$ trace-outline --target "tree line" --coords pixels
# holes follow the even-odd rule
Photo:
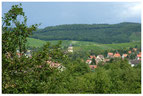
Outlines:
[[[118,43],[122,43],[136,41],[140,41],[141,39],[141,25],[140,23],[136,23],[122,22],[124,23],[114,24],[75,24],[63,25],[47,27],[43,29],[39,29],[36,31],[32,33],[34,34],[30,37],[43,40],[47,41],[50,40],[69,40],[84,41],[88,41],[100,43],[107,44]]]

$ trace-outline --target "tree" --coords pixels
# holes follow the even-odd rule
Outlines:
[[[137,55],[136,53],[132,53],[129,55],[129,59],[135,59]]]
[[[15,53],[17,48],[19,49],[20,53],[25,52],[26,50],[25,43],[26,45],[27,37],[29,37],[32,33],[32,31],[36,30],[36,29],[38,25],[39,24],[31,25],[29,28],[27,25],[27,16],[26,18],[24,11],[23,13],[23,8],[21,8],[22,4],[18,5],[13,5],[10,10],[6,13],[5,12],[4,17],[2,17],[3,24],[2,25],[2,49],[4,54],[8,52],[12,55]]]
[[[25,76],[25,73],[24,73],[27,68],[31,69],[30,65],[27,64],[32,64],[31,59],[30,60],[25,58],[26,57],[20,58],[20,59],[15,56],[16,51],[17,47],[20,51],[21,54],[24,51],[26,51],[26,46],[25,46],[27,39],[32,33],[32,31],[36,30],[36,29],[38,25],[39,24],[31,25],[29,28],[26,23],[27,22],[27,18],[24,13],[23,10],[21,3],[20,5],[13,5],[10,10],[6,13],[5,12],[4,17],[2,17],[2,53],[2,78],[3,82],[2,89],[3,87],[2,91],[8,93],[16,93],[20,91],[22,92],[22,89],[18,88],[15,88],[16,85],[22,85],[23,81],[22,83],[21,79],[22,81]],[[9,54],[9,56],[6,55]],[[18,77],[21,76],[21,78]],[[10,89],[13,88],[15,89]]]
[[[110,88],[112,84],[109,76],[104,68],[99,68],[96,70],[95,77],[95,83],[94,87],[95,91],[94,93],[110,93]]]

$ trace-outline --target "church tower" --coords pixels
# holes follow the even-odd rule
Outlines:
[[[73,52],[73,47],[71,43],[68,48],[68,52]]]

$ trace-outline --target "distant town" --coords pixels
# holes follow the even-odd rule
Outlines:
[[[132,67],[136,66],[137,64],[141,63],[141,52],[139,52],[137,48],[133,48],[129,51],[127,52],[129,53],[120,54],[119,52],[113,53],[112,52],[108,52],[107,57],[105,57],[101,54],[97,55],[98,56],[93,55],[89,56],[86,61],[86,62],[89,66],[92,70],[93,69],[97,68],[99,63],[103,64],[104,66],[104,64],[109,62],[114,59],[123,59],[121,60],[127,59],[129,63],[131,66]],[[68,52],[73,52],[73,47],[71,46],[68,47]],[[136,55],[132,57],[134,58],[130,59],[130,58],[132,54]]]
[[[141,63],[141,52],[139,52],[137,48],[133,48],[129,51],[128,52],[128,53],[121,54],[118,52],[114,52],[116,53],[109,52],[107,53],[107,57],[105,57],[101,54],[97,55],[98,56],[92,55],[88,56],[87,61],[86,59],[85,63],[88,64],[90,69],[93,70],[98,67],[99,64],[102,64],[103,65],[107,63],[112,61],[113,60],[120,59],[124,60],[124,59],[128,60],[128,62],[131,66],[132,67],[136,66],[137,64]],[[60,69],[62,71],[66,68],[63,66],[61,66],[63,65],[57,62],[47,61],[46,61],[49,66],[53,68],[53,67],[56,68]],[[65,54],[69,53],[73,53],[74,52],[72,44],[70,44],[65,53]],[[25,58],[32,58],[32,56],[31,51],[33,50],[27,50],[27,51],[24,55],[27,57]],[[20,53],[18,49],[17,52],[18,53],[16,53],[19,58],[23,55],[23,53]],[[130,58],[133,53],[135,55],[133,56],[131,57],[133,58]],[[39,68],[43,66],[41,65],[37,67],[39,67]],[[10,56],[10,54],[7,54],[7,56]]]

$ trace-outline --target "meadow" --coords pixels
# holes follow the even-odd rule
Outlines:
[[[72,45],[73,46],[75,51],[81,50],[85,51],[92,50],[97,50],[95,51],[102,50],[108,50],[112,49],[112,50],[116,49],[114,50],[121,49],[127,49],[131,47],[135,47],[137,45],[139,47],[141,46],[141,42],[138,41],[126,43],[122,43],[106,44],[101,44],[94,42],[80,41],[66,40],[62,40],[62,46],[63,48],[67,48],[71,43]],[[45,42],[50,42],[52,45],[57,44],[59,40],[45,41],[37,39],[32,38],[28,38],[27,46],[34,47],[41,47],[45,44],[47,43]]]

